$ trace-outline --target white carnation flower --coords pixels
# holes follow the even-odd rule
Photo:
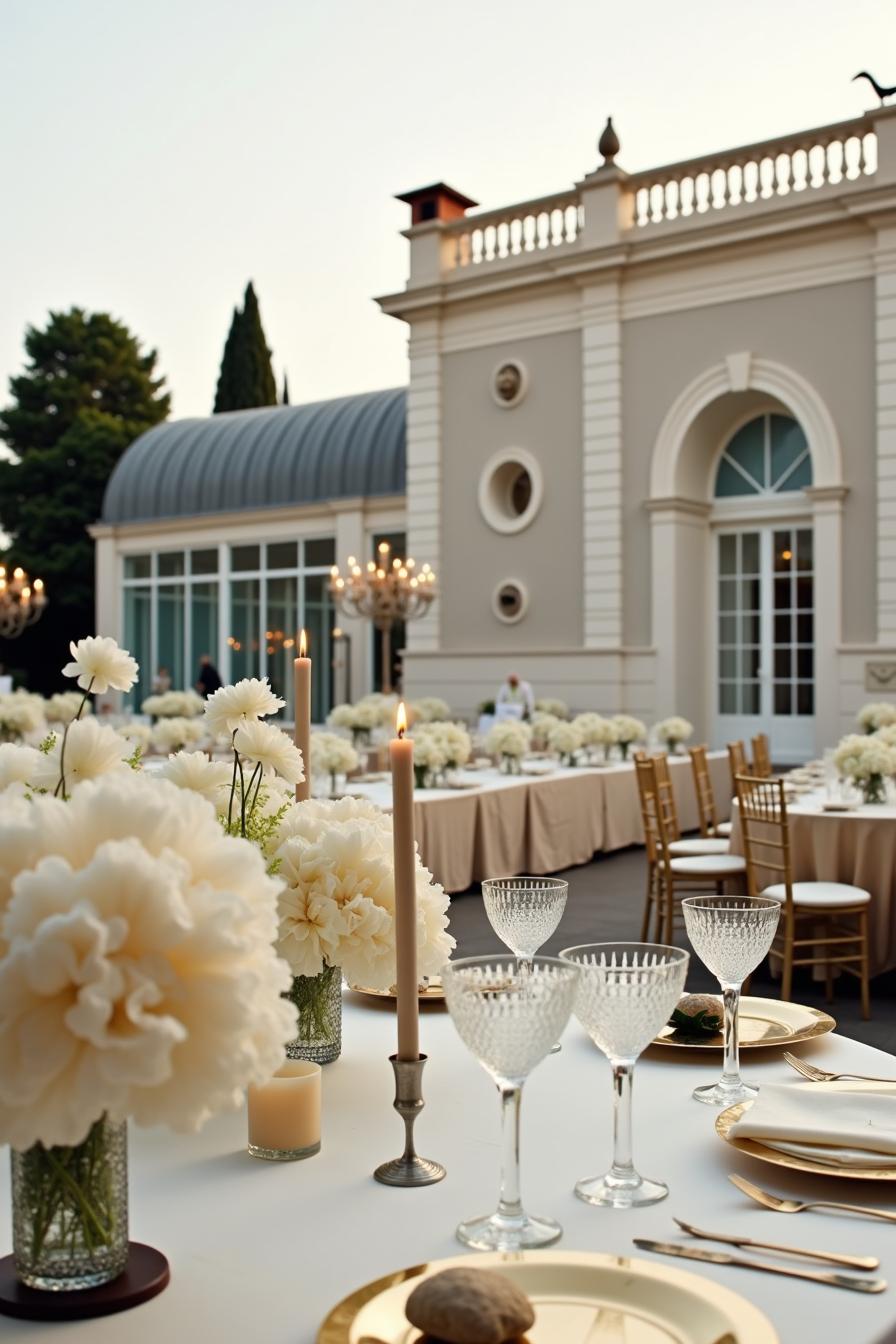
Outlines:
[[[204,711],[209,731],[212,736],[230,736],[244,721],[276,714],[286,703],[274,694],[267,679],[246,678],[233,685],[219,688],[206,700]]]
[[[62,746],[65,739],[64,790],[69,795],[77,786],[112,772],[130,773],[126,762],[132,751],[131,745],[112,728],[101,724],[94,718],[77,720],[69,725],[66,738],[59,734],[50,750],[41,756],[31,782],[35,787],[52,793],[60,781],[62,770]]]
[[[198,794],[214,805],[219,812],[226,803],[228,791],[231,784],[231,768],[228,763],[212,761],[202,752],[180,752],[171,756],[159,772],[160,776],[178,787]]]
[[[264,773],[272,772],[293,785],[305,779],[301,752],[287,734],[280,729],[257,720],[245,720],[237,729],[234,738],[234,748],[243,756],[261,765]]]
[[[89,690],[95,694],[102,694],[111,689],[127,692],[133,687],[138,675],[138,665],[128,652],[120,648],[115,640],[108,637],[92,636],[70,643],[70,650],[73,660],[62,669],[64,676],[77,678],[77,684],[85,691]]]

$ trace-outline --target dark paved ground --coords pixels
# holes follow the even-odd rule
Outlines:
[[[567,946],[594,941],[637,940],[640,936],[645,878],[644,849],[636,848],[597,857],[592,863],[563,872],[570,885],[567,906],[556,934],[541,950],[554,953]],[[896,971],[874,978],[871,988],[872,1020],[863,1023],[860,1014],[857,979],[844,975],[837,980],[834,1004],[828,1009],[837,1020],[839,1033],[896,1054]],[[487,921],[478,888],[451,898],[451,930],[459,943],[455,956],[482,954],[505,949]],[[825,1008],[823,986],[811,981],[808,971],[796,971],[793,1000]],[[689,991],[718,990],[717,984],[693,954],[687,983]],[[778,983],[770,977],[767,962],[754,973],[750,992],[758,996],[778,997]],[[688,947],[683,929],[676,930],[676,942]]]

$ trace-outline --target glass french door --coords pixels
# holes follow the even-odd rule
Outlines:
[[[716,743],[744,739],[749,746],[750,737],[764,731],[771,740],[773,757],[777,762],[800,761],[813,755],[815,698],[813,528],[787,525],[718,532],[716,539]]]

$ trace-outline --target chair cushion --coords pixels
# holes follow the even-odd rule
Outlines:
[[[702,837],[691,839],[682,839],[671,842],[668,847],[671,856],[700,856],[726,854],[730,851],[728,840]]]
[[[719,823],[716,827],[716,834],[721,837],[726,837],[730,836],[732,832],[733,824],[731,821]]]
[[[793,898],[795,906],[820,909],[864,905],[870,901],[870,893],[851,885],[825,881],[792,883]],[[783,902],[786,898],[786,887],[781,883],[768,887],[760,895]]]
[[[670,865],[673,872],[680,875],[700,877],[710,879],[717,876],[721,879],[744,873],[746,868],[745,861],[742,857],[725,854],[687,858],[673,858]]]

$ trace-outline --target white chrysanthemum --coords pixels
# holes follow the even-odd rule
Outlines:
[[[571,757],[583,744],[581,732],[575,722],[557,720],[548,733],[547,738],[550,748],[562,756]]]
[[[193,718],[162,718],[151,728],[151,740],[154,746],[167,752],[176,751],[197,743],[205,737],[206,733],[203,723]]]
[[[615,734],[610,721],[597,713],[586,712],[576,716],[573,722],[578,728],[582,738],[583,745],[587,746],[606,745],[615,741]]]
[[[203,752],[181,752],[171,755],[158,773],[160,777],[181,788],[198,794],[214,805],[218,812],[226,805],[228,792],[231,784],[231,767],[225,762],[210,761]]]
[[[147,748],[151,739],[152,731],[149,725],[136,720],[131,720],[116,727],[115,731],[134,747]]]
[[[311,768],[312,774],[324,774],[333,775],[346,774],[358,768],[359,754],[347,739],[337,734],[321,732],[312,732],[310,746]]]
[[[496,722],[489,731],[486,740],[486,750],[492,754],[513,757],[523,757],[531,746],[531,730],[528,724],[514,719],[503,719]]]
[[[132,753],[131,745],[112,728],[101,724],[94,718],[77,720],[69,725],[65,740],[64,789],[67,796],[79,785],[113,772],[128,773],[127,759]],[[37,788],[53,792],[61,779],[63,735],[59,734],[49,752],[41,756],[31,783]]]
[[[863,706],[857,714],[857,722],[868,734],[882,727],[896,724],[896,704],[889,702],[871,702]]]
[[[544,713],[548,714],[555,718],[563,720],[567,719],[569,715],[569,708],[565,701],[555,698],[545,697],[547,698],[540,698],[535,701],[535,710]]]
[[[80,708],[82,717],[92,712],[92,707],[89,701],[85,703],[82,695],[75,691],[68,691],[54,694],[45,702],[45,717],[49,723],[60,724],[64,726],[73,721]]]
[[[309,799],[292,806],[282,819],[272,840],[272,853],[279,849],[288,839],[298,838],[310,842],[316,840],[325,828],[359,820],[370,822],[381,831],[382,843],[391,845],[392,824],[390,815],[365,798],[345,797],[337,799]]]
[[[693,735],[694,725],[681,716],[670,716],[655,725],[654,731],[658,740],[671,744],[676,744],[686,741]]]
[[[212,808],[199,797],[131,772],[124,778],[84,785],[68,804],[48,797],[21,806],[12,825],[0,824],[0,872],[12,872],[12,894],[0,930],[10,948],[0,964],[0,1140],[23,1150],[39,1140],[47,1145],[79,1143],[102,1112],[150,1125],[164,1123],[178,1130],[195,1130],[213,1111],[238,1104],[246,1084],[267,1079],[282,1061],[284,1044],[295,1035],[295,1012],[280,996],[290,983],[287,968],[275,955],[277,883],[265,875],[263,859],[251,844],[224,836]]]
[[[261,765],[263,772],[276,774],[288,782],[295,784],[305,779],[301,752],[287,734],[280,729],[257,720],[246,720],[236,731],[234,738],[234,747],[239,754]]]
[[[193,689],[183,691],[170,691],[153,695],[142,701],[141,712],[157,718],[169,717],[188,718],[196,717],[204,713],[205,701]]]
[[[64,676],[77,678],[77,684],[85,691],[89,689],[93,694],[102,694],[111,689],[128,692],[136,681],[139,669],[137,663],[126,650],[121,649],[114,639],[101,636],[91,636],[70,644],[70,650],[73,660],[62,669]]]
[[[10,743],[0,743],[0,793],[16,782],[26,784],[32,781],[41,761],[41,756],[38,750],[26,745]]]
[[[233,685],[219,688],[205,701],[204,714],[211,736],[231,735],[245,721],[276,714],[286,703],[274,694],[267,679],[246,678]]]
[[[623,714],[614,715],[610,722],[614,732],[616,741],[625,745],[629,745],[635,742],[645,740],[647,735],[646,725],[641,721],[631,716]]]
[[[421,698],[410,703],[408,707],[408,714],[411,723],[432,723],[450,720],[451,710],[449,704],[443,699],[431,696]]]

